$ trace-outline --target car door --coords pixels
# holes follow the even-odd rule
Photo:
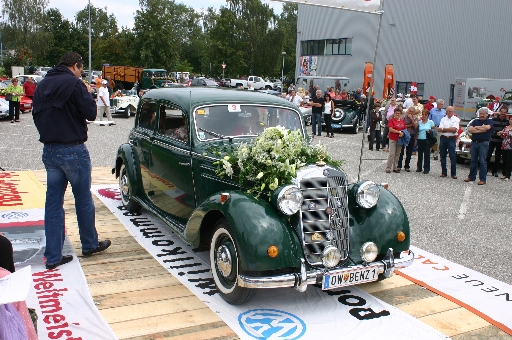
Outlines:
[[[186,114],[178,107],[169,102],[161,102],[159,106],[158,115],[158,127],[152,145],[152,161],[150,169],[152,181],[152,191],[151,199],[157,207],[169,214],[183,225],[184,225],[190,216],[195,206],[194,189],[192,177],[191,156],[191,150],[189,138],[189,131]]]
[[[151,194],[151,189],[150,172],[149,172],[151,161],[151,144],[155,133],[156,123],[156,108],[157,110],[156,102],[152,100],[145,100],[141,105],[137,118],[136,126],[130,136],[129,142],[135,150],[135,153],[139,163],[140,171],[144,193],[149,197]]]

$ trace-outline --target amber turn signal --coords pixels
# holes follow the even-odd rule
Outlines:
[[[273,246],[269,246],[268,250],[267,248],[267,253],[269,257],[273,258],[277,257],[278,253],[278,249],[277,247],[272,245]]]
[[[406,236],[404,232],[400,231],[401,232],[398,232],[396,236],[397,240],[401,242],[405,240]]]

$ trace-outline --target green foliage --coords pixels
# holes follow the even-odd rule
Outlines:
[[[102,64],[123,65],[162,68],[172,71],[186,71],[218,76],[222,74],[222,63],[226,63],[225,76],[237,77],[252,74],[275,77],[281,74],[282,51],[286,51],[285,73],[293,78],[295,66],[295,53],[297,14],[297,4],[283,4],[283,12],[278,17],[269,6],[260,0],[227,0],[226,5],[217,10],[209,8],[198,13],[191,7],[173,0],[139,0],[140,8],[135,14],[133,29],[125,27],[118,28],[115,12],[108,12],[106,8],[91,6],[92,69],[101,69]],[[16,52],[20,65],[53,66],[67,51],[76,51],[84,57],[87,69],[89,37],[89,9],[88,4],[76,14],[74,22],[64,18],[58,8],[47,9],[48,0],[0,0],[0,7],[5,21],[0,22],[0,32],[5,47]]]

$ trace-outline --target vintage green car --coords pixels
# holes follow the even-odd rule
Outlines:
[[[123,203],[128,211],[136,211],[143,207],[160,218],[176,233],[195,248],[209,250],[212,275],[218,291],[225,300],[232,304],[241,304],[252,298],[257,288],[291,287],[304,292],[309,284],[318,284],[325,290],[387,278],[393,274],[395,268],[404,268],[413,262],[413,253],[409,251],[410,239],[409,221],[401,203],[385,186],[366,181],[350,184],[342,170],[325,165],[310,164],[298,169],[293,181],[257,198],[239,185],[235,176],[218,177],[216,163],[219,159],[210,150],[236,147],[243,142],[251,142],[267,127],[281,126],[300,133],[308,141],[305,124],[298,108],[285,100],[267,94],[208,88],[152,89],[141,98],[137,111],[134,128],[130,132],[127,142],[119,147],[112,173],[118,178]]]

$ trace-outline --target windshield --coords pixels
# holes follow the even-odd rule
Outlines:
[[[208,79],[204,79],[204,80],[206,84],[207,85],[211,85],[209,86],[214,85],[214,86],[218,85],[215,81]]]
[[[224,137],[234,137],[257,136],[267,127],[283,126],[293,131],[302,129],[299,113],[295,110],[286,108],[255,105],[225,104],[199,108],[194,111],[194,117],[197,135],[200,140],[206,140]]]
[[[167,75],[165,71],[156,71],[154,72],[153,73],[153,77],[160,78],[165,78]]]

